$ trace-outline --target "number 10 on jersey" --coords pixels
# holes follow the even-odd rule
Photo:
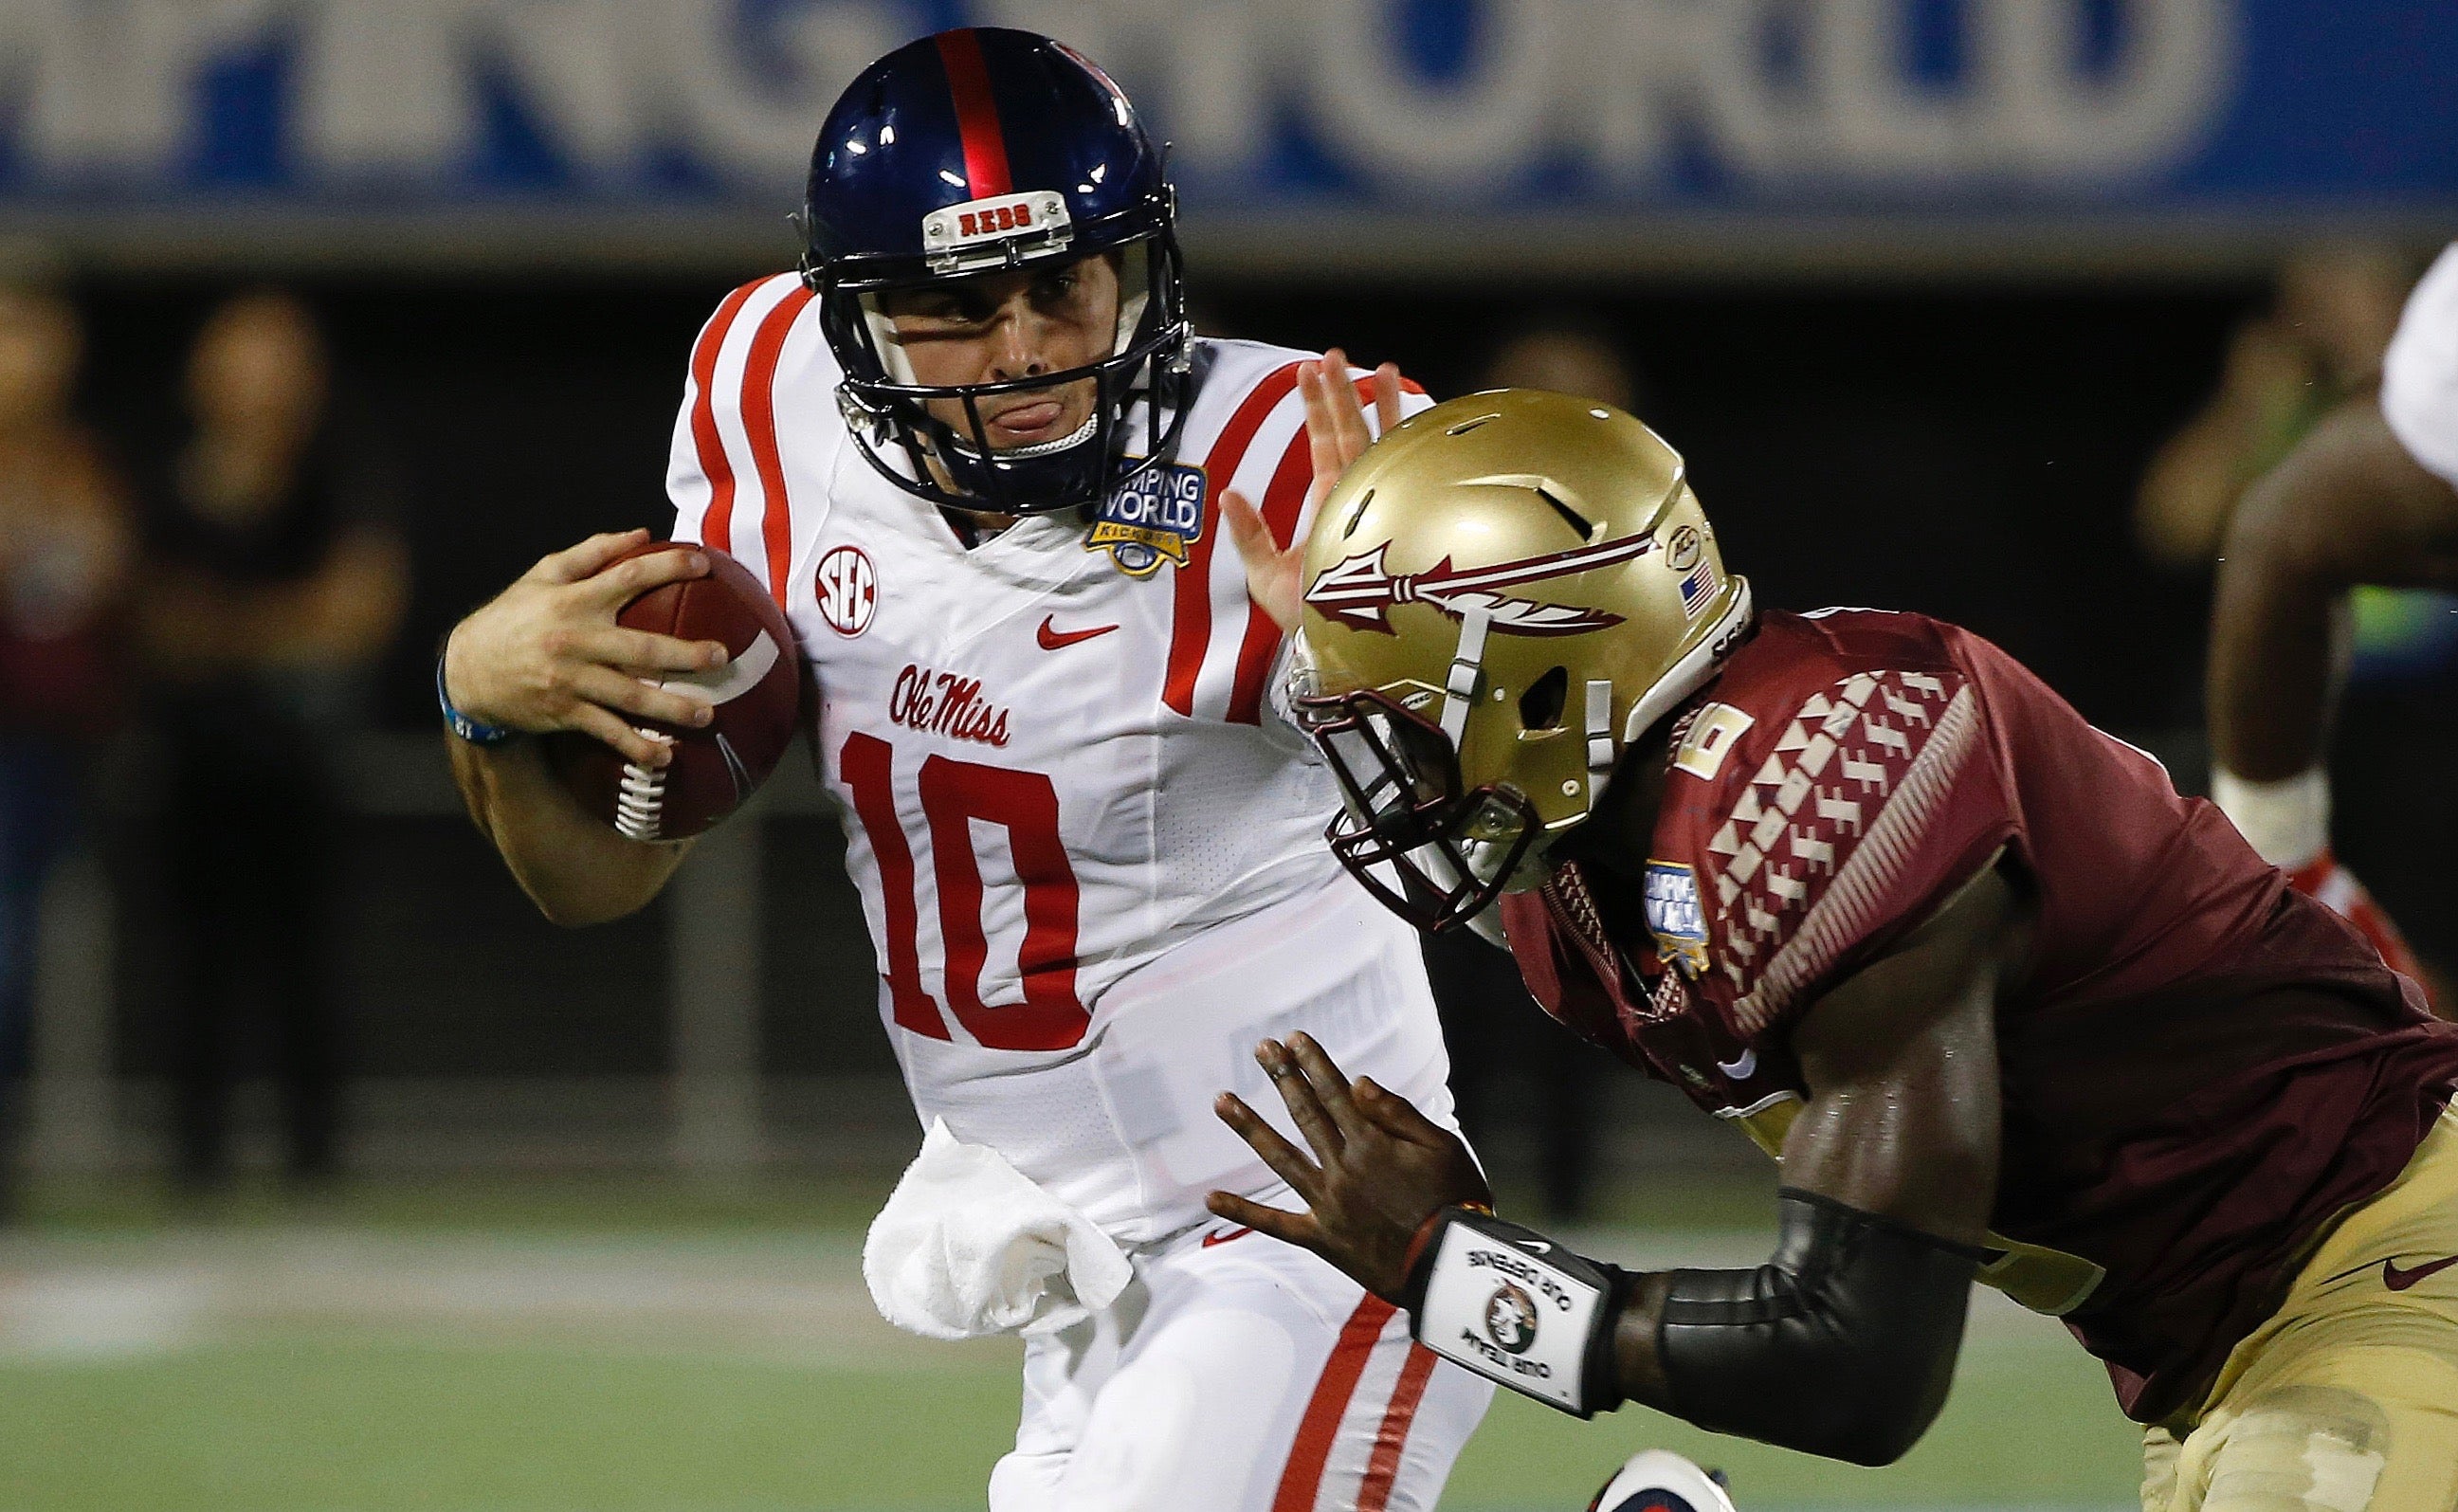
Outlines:
[[[1090,1018],[1074,992],[1080,891],[1058,830],[1058,803],[1049,776],[979,764],[932,753],[920,765],[918,785],[939,902],[946,1007],[981,1046],[994,1049],[1056,1050],[1079,1044]],[[940,1006],[923,986],[919,956],[915,860],[892,781],[894,748],[886,741],[860,731],[849,734],[841,751],[840,769],[879,866],[884,905],[884,971],[897,1025],[943,1042],[952,1038]],[[988,947],[982,914],[985,888],[971,832],[975,819],[1005,827],[1022,890],[1025,930],[1018,962],[1023,1002],[989,1005],[980,996]]]

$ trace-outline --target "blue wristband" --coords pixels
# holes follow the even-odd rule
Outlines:
[[[446,690],[444,654],[439,654],[436,670],[436,689],[438,704],[446,723],[452,733],[462,740],[482,747],[498,746],[514,738],[520,733],[512,729],[489,725],[471,718],[453,707]]]

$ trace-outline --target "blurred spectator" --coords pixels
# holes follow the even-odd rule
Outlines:
[[[365,432],[335,400],[327,354],[314,317],[291,296],[260,292],[233,299],[212,314],[197,339],[185,378],[191,427],[146,491],[145,587],[138,616],[168,771],[161,840],[179,947],[176,1029],[177,1173],[192,1186],[216,1184],[229,1173],[228,1100],[247,997],[267,1009],[293,1178],[310,1182],[335,1172],[343,1049],[326,961],[335,744],[356,722],[358,683],[399,629],[408,589],[394,482]]]
[[[2315,248],[2290,258],[2279,270],[2271,308],[2240,324],[2232,339],[2217,394],[2155,457],[2141,484],[2135,517],[2138,538],[2151,557],[2174,568],[2196,569],[2210,565],[2239,494],[2285,455],[2320,417],[2351,394],[2377,380],[2382,356],[2397,322],[2413,272],[2399,258],[2379,248],[2350,245]]]
[[[22,1065],[30,1011],[39,899],[48,873],[75,833],[84,753],[110,721],[119,699],[110,639],[128,565],[128,525],[122,487],[71,410],[82,342],[76,315],[63,300],[46,293],[0,287],[0,1088],[8,1086]],[[10,1162],[0,1146],[0,1213],[7,1209]],[[10,1128],[12,1110],[0,1106],[0,1131]]]
[[[1644,401],[1637,374],[1619,349],[1604,337],[1602,318],[1569,312],[1556,312],[1538,317],[1506,337],[1489,364],[1482,383],[1486,387],[1530,387],[1593,399],[1635,414],[1640,413]]]
[[[1453,1065],[1452,1085],[1462,1124],[1471,1139],[1492,1147],[1509,1125],[1534,1139],[1541,1196],[1553,1218],[1576,1219],[1588,1210],[1594,1167],[1593,1127],[1604,1054],[1551,1022],[1529,996],[1510,955],[1464,929],[1426,938],[1424,953]],[[1638,403],[1639,384],[1633,368],[1602,333],[1602,319],[1551,313],[1508,335],[1484,373],[1482,387],[1535,387],[1593,399],[1628,410]],[[1511,1118],[1504,1101],[1514,1081],[1524,1086],[1525,1117]]]
[[[2243,489],[2282,459],[2319,420],[2348,397],[2372,387],[2415,273],[2413,265],[2391,250],[2362,244],[2320,246],[2292,256],[2279,270],[2271,309],[2239,325],[2231,342],[2218,394],[2155,457],[2140,487],[2135,517],[2137,535],[2148,555],[2173,569],[2198,570],[2211,567],[2229,518]],[[2352,592],[2353,675],[2360,682],[2429,671],[2458,652],[2458,607],[2448,593],[2366,586]]]

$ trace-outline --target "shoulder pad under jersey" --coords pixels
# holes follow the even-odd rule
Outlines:
[[[2014,825],[1984,751],[1985,726],[1977,690],[1949,655],[1887,657],[1898,664],[1856,667],[1831,644],[1781,633],[1756,641],[1677,731],[1646,880],[1647,919],[1661,956],[1748,1037],[1807,1003],[1929,912],[1989,860]]]

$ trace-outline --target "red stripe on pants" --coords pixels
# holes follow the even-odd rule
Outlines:
[[[1384,1512],[1393,1489],[1412,1421],[1438,1357],[1430,1351],[1412,1342],[1389,1401],[1359,1493],[1356,1512]]]
[[[1342,1330],[1305,1409],[1273,1503],[1273,1512],[1312,1512],[1338,1431],[1366,1363],[1395,1308],[1370,1294],[1364,1297]]]

